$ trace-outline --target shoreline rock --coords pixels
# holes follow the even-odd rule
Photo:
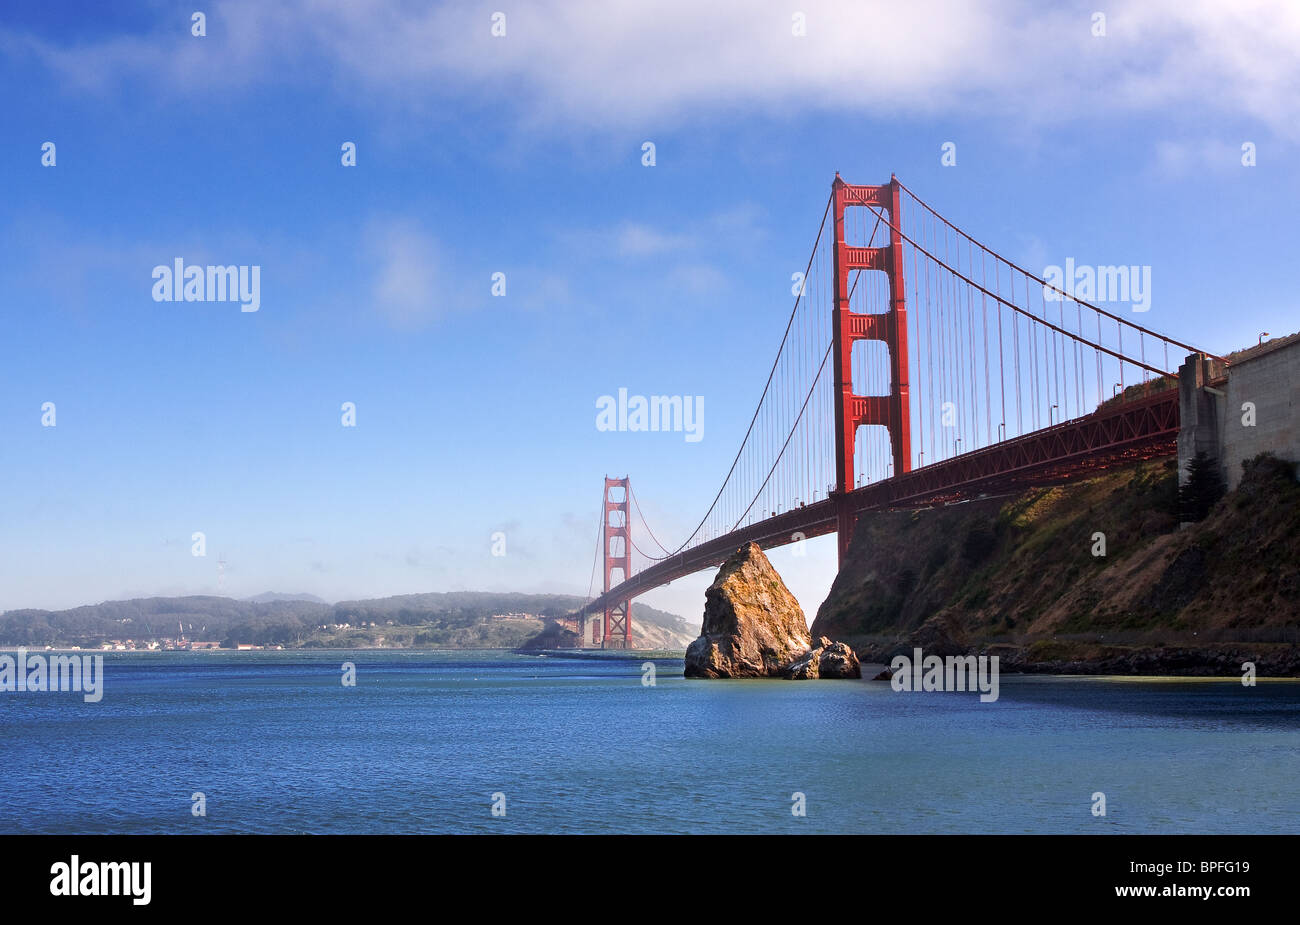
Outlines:
[[[810,649],[811,638],[802,609],[757,544],[752,543],[740,548],[725,561],[707,591],[701,634],[686,650],[684,673],[686,677],[712,678],[777,677],[783,668]]]
[[[741,678],[780,677],[793,680],[861,678],[860,661],[849,645],[821,636],[814,646],[803,611],[758,545],[752,543],[738,549],[723,564],[707,592],[700,636],[686,650],[684,676],[690,678]]]
[[[861,678],[860,662],[853,650],[846,643],[832,641],[823,635],[815,647],[785,667],[781,676],[791,680],[826,679],[854,679]]]
[[[1097,647],[1097,651],[1087,652],[1087,646],[1063,644],[1057,648],[1060,654],[1039,653],[1038,646],[1001,643],[987,646],[968,646],[953,654],[999,656],[999,671],[1004,674],[1046,674],[1092,676],[1219,678],[1241,678],[1243,662],[1254,662],[1257,678],[1300,678],[1300,646],[1269,644],[1253,649],[1238,645],[1214,645],[1202,647],[1158,646]],[[859,646],[855,651],[862,663],[888,665],[895,654],[912,655],[911,639],[895,643]],[[887,667],[876,680],[889,680]],[[1067,654],[1071,648],[1079,650],[1077,655]]]

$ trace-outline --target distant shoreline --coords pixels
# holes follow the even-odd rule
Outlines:
[[[504,647],[446,648],[410,648],[388,647],[353,648],[231,649],[165,650],[106,650],[86,648],[26,648],[27,653],[92,654],[118,656],[185,654],[210,655],[265,653],[285,654],[321,653],[397,652],[419,654],[470,653],[478,652],[595,661],[614,659],[682,659],[685,652],[677,650],[562,649],[526,650]],[[1117,674],[1103,671],[1096,672],[1029,670],[1018,667],[1002,671],[1001,675],[1019,678],[1068,679],[1114,682],[1217,683],[1241,683],[1240,675]],[[863,680],[872,681],[880,671],[888,667],[885,663],[864,661],[862,665]],[[1298,677],[1258,675],[1256,681],[1300,683]],[[18,646],[0,646],[0,654],[15,653]],[[875,683],[888,684],[882,680]]]
[[[68,647],[0,646],[0,653],[14,653],[21,647],[30,654],[46,652],[65,654],[70,653],[124,656],[129,655],[212,654],[367,652],[497,652],[533,656],[562,656],[600,658],[627,656],[667,658],[682,658],[685,650],[631,649],[522,649],[515,647],[400,647],[396,646],[336,647],[266,647],[250,649],[216,648],[186,649],[104,649],[96,647]]]

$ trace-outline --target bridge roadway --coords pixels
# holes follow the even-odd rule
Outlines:
[[[1179,425],[1179,394],[1176,377],[1169,388],[1137,398],[1110,402],[1090,414],[958,456],[770,517],[659,561],[589,602],[579,613],[590,614],[706,568],[718,566],[739,547],[754,541],[766,550],[795,542],[797,532],[807,539],[835,532],[839,505],[846,504],[854,516],[873,510],[923,507],[1040,485],[1058,484],[1118,464],[1176,454]]]

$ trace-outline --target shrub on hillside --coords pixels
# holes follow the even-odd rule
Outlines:
[[[1216,461],[1211,460],[1204,451],[1198,453],[1189,463],[1187,468],[1188,478],[1179,488],[1180,517],[1183,522],[1194,522],[1203,520],[1210,510],[1224,494],[1226,489]]]

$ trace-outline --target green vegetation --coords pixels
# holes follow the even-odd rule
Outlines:
[[[1204,451],[1197,453],[1188,465],[1188,479],[1178,488],[1178,498],[1183,522],[1202,521],[1226,491],[1226,486],[1219,472],[1217,463],[1209,458]]]
[[[958,648],[1013,643],[1034,657],[1070,652],[1073,658],[1111,657],[1112,646],[1190,646],[1223,642],[1282,644],[1300,641],[1300,501],[1294,466],[1265,454],[1246,464],[1240,489],[1225,497],[1213,466],[1203,460],[1193,465],[1189,487],[1180,493],[1174,460],[1139,463],[1068,484],[924,510],[870,514],[859,520],[846,563],[814,622],[812,633],[846,641],[864,651],[920,640],[947,642]],[[1200,520],[1180,530],[1180,514],[1190,503]]]

